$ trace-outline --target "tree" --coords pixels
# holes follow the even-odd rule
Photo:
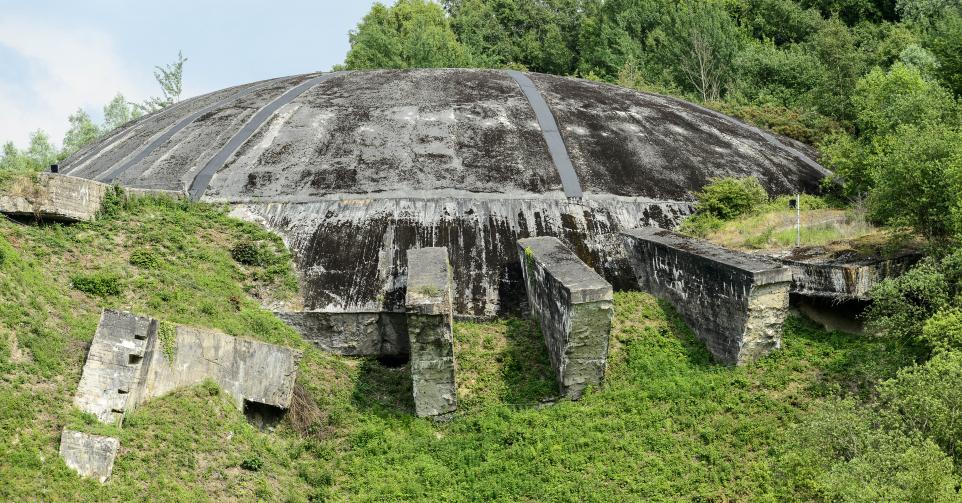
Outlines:
[[[379,3],[374,5],[369,13],[362,19],[357,28],[349,33],[350,49],[345,60],[345,66],[349,69],[462,67],[471,65],[471,57],[457,39],[450,25],[449,20],[441,6],[433,2],[425,0],[398,0],[391,8]]]
[[[49,137],[43,130],[38,130],[31,133],[29,146],[26,152],[26,157],[29,163],[29,168],[36,171],[42,170],[57,161],[58,153],[54,146],[50,142]]]
[[[936,83],[925,79],[918,68],[898,62],[894,64],[888,72],[875,68],[857,82],[852,99],[855,110],[856,124],[863,135],[870,137],[881,136],[894,132],[899,125],[908,124],[920,125],[944,122],[953,125],[957,120],[958,109],[953,97]]]
[[[100,129],[91,119],[88,113],[83,110],[78,108],[68,119],[70,126],[64,137],[61,157],[67,157],[95,139],[100,135]]]
[[[137,105],[140,111],[146,113],[153,112],[178,102],[182,93],[183,68],[184,64],[187,60],[179,50],[177,60],[172,63],[161,66],[155,66],[154,77],[158,84],[161,88],[162,96],[149,98],[141,105]]]
[[[808,48],[817,56],[825,70],[813,95],[813,103],[820,112],[830,117],[843,121],[851,120],[853,115],[850,97],[857,81],[864,71],[865,66],[862,55],[856,47],[856,40],[851,30],[837,18],[833,18],[813,38]]]
[[[926,39],[926,46],[936,57],[939,63],[939,67],[936,73],[942,82],[957,96],[962,96],[962,12],[950,9],[934,23],[934,27],[928,31]]]
[[[959,0],[897,0],[896,5],[896,9],[902,20],[925,27],[931,26],[940,16],[945,15],[948,8],[962,8],[962,2]]]
[[[741,35],[733,21],[721,7],[714,3],[686,2],[679,7],[679,13],[675,20],[670,46],[676,69],[679,74],[678,80],[680,84],[698,93],[702,101],[718,101],[730,80],[732,63],[740,45]]]
[[[142,112],[136,105],[130,102],[119,92],[103,109],[104,117],[104,123],[101,128],[103,133],[105,133],[122,126],[128,122],[141,116]]]

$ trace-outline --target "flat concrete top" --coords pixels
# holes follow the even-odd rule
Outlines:
[[[446,247],[411,248],[407,253],[408,269],[407,294],[405,303],[410,308],[416,308],[420,306],[434,306],[441,309],[431,309],[423,314],[437,314],[443,312],[445,307],[450,304],[449,296],[450,278],[448,252]]]
[[[673,249],[679,252],[719,263],[750,273],[754,276],[764,275],[766,282],[791,281],[791,273],[789,269],[773,261],[761,258],[757,256],[718,246],[707,241],[682,235],[671,231],[655,228],[637,228],[621,232],[622,234],[635,238],[660,244]]]
[[[517,240],[518,245],[526,255],[530,254],[534,260],[540,264],[557,280],[572,292],[607,290],[610,299],[612,287],[606,280],[582,261],[556,237],[534,237]]]

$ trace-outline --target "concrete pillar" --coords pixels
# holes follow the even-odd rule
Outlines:
[[[446,247],[433,247],[407,250],[408,278],[405,304],[408,315],[408,333],[410,344],[410,359],[415,407],[417,415],[422,417],[448,414],[456,410],[456,397],[455,362],[453,344],[452,278]]]
[[[613,312],[613,295],[612,286],[554,237],[538,237],[518,240],[517,244],[523,271],[532,317],[539,322],[542,330],[561,393],[572,399],[579,399],[587,386],[600,384],[604,377]]]

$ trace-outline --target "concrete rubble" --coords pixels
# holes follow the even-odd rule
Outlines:
[[[290,407],[300,352],[289,348],[230,336],[219,332],[182,326],[165,325],[154,319],[120,311],[104,310],[92,342],[73,403],[82,411],[93,414],[102,422],[120,426],[127,412],[149,399],[161,396],[179,388],[200,383],[208,379],[215,381],[234,399],[239,408],[244,409],[251,404],[284,410]],[[93,436],[65,429],[62,439],[61,454],[69,466],[85,476],[97,476],[102,483],[108,478],[119,443],[116,439]]]
[[[434,247],[408,250],[408,275],[406,300],[408,331],[410,342],[410,360],[415,408],[418,416],[439,416],[455,412],[457,405],[457,390],[455,374],[451,269],[447,249],[442,247]]]
[[[105,184],[88,179],[49,173],[38,173],[35,177],[16,180],[11,187],[0,194],[0,213],[16,216],[25,216],[45,220],[71,222],[93,221],[110,186]]]
[[[520,259],[524,265],[524,275],[532,318],[539,322],[561,393],[572,399],[579,399],[587,386],[600,384],[604,378],[613,313],[613,287],[560,242],[557,238],[549,237],[518,239],[517,246]]]
[[[781,347],[781,329],[788,312],[792,274],[790,269],[770,260],[720,247],[707,242],[668,231],[643,227],[623,233],[625,244],[641,289],[669,302],[679,313],[698,338],[703,342],[716,360],[726,364],[742,364],[751,362]]]

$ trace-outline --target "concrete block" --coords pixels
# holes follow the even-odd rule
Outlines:
[[[532,317],[539,321],[561,392],[572,399],[579,399],[587,386],[601,383],[604,377],[613,312],[613,295],[612,286],[554,237],[537,237],[517,240]]]
[[[699,339],[703,341],[716,360],[726,364],[741,364],[753,361],[780,347],[782,326],[787,315],[792,274],[789,269],[773,261],[720,247],[707,242],[660,229],[642,228],[624,232],[625,244],[641,289],[669,302],[680,314]]]
[[[408,275],[405,305],[408,313],[408,328],[414,401],[418,416],[437,416],[450,413],[457,409],[453,328],[452,277],[447,248],[442,247],[408,249]]]
[[[48,220],[72,222],[93,220],[100,209],[104,196],[112,186],[91,180],[50,173],[42,173],[30,178],[26,177],[15,181],[11,187],[0,196],[0,213],[18,216],[28,216]]]
[[[68,429],[64,429],[62,433],[59,453],[66,465],[84,477],[93,478],[103,483],[111,476],[113,465],[120,446],[118,439],[104,436],[93,435]]]
[[[792,293],[810,297],[820,297],[838,301],[858,300],[863,301],[870,299],[869,293],[872,288],[884,279],[898,276],[904,273],[919,261],[923,255],[918,252],[910,252],[888,258],[876,257],[863,259],[842,257],[826,257],[818,255],[817,249],[805,254],[805,250],[786,256],[776,258],[791,269],[793,278]]]

